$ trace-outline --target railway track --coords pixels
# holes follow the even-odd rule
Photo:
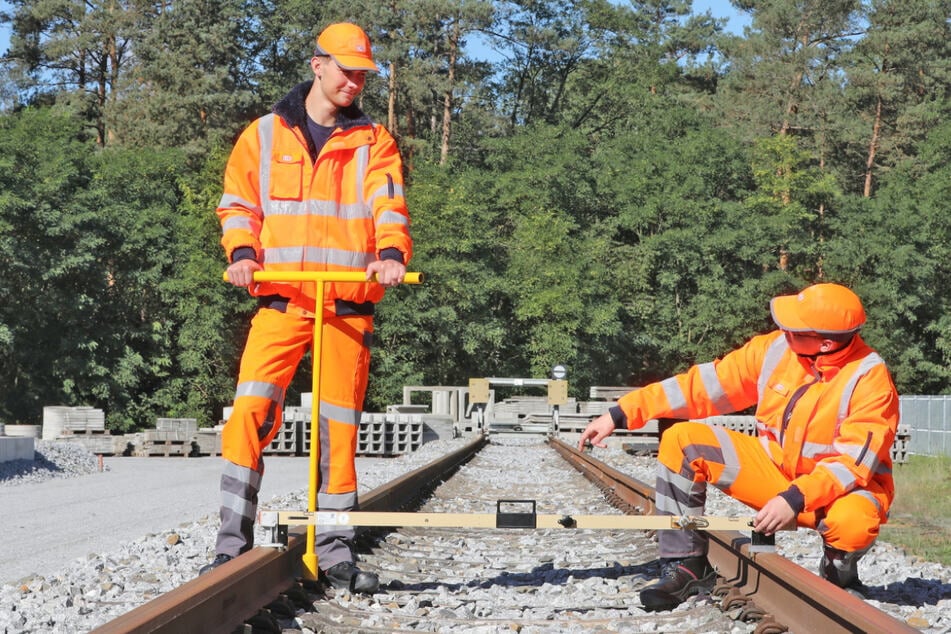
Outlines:
[[[369,598],[299,580],[304,543],[304,528],[292,529],[286,550],[258,548],[94,630],[100,634],[135,632],[395,632],[399,631],[478,632],[594,632],[688,631],[727,632],[911,632],[916,630],[772,552],[750,553],[749,534],[731,531],[711,531],[710,558],[721,578],[711,598],[694,598],[670,612],[648,614],[639,608],[638,591],[657,577],[656,543],[651,532],[625,530],[402,527],[366,530],[361,538],[360,565],[381,575],[381,591]],[[652,489],[558,440],[543,441],[539,436],[477,437],[449,455],[362,496],[363,511],[417,510],[430,513],[478,514],[497,510],[499,500],[533,500],[539,513],[590,514],[653,513]],[[565,469],[566,460],[576,468]]]

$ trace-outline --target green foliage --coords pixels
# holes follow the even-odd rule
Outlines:
[[[472,376],[544,376],[556,362],[568,366],[572,394],[583,397],[591,385],[644,383],[723,353],[770,327],[768,299],[821,279],[849,284],[864,298],[870,319],[862,335],[887,359],[902,392],[943,393],[951,390],[951,227],[944,209],[951,193],[948,50],[948,1],[733,2],[753,18],[748,35],[724,35],[710,15],[690,15],[690,2],[444,2],[326,2],[317,6],[296,0],[185,0],[160,5],[16,1],[0,19],[14,28],[2,71],[0,130],[0,245],[7,257],[0,309],[0,418],[34,422],[45,404],[102,406],[115,430],[151,426],[156,416],[192,417],[211,425],[230,401],[253,300],[219,280],[225,264],[215,214],[225,160],[236,132],[310,74],[307,65],[317,31],[332,20],[356,20],[370,33],[381,74],[370,76],[361,104],[392,129],[404,151],[416,254],[409,268],[426,274],[424,285],[390,290],[378,310],[368,410],[399,401],[403,384],[464,385]],[[475,62],[462,46],[477,38],[492,49],[493,62]],[[310,388],[306,357],[288,397]]]
[[[911,455],[906,463],[895,466],[894,475],[897,494],[891,509],[888,523],[882,526],[882,538],[889,542],[903,547],[927,561],[932,561],[951,566],[951,530],[948,525],[951,514],[951,460],[946,456],[935,457]]]

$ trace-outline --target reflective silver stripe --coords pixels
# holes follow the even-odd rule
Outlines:
[[[405,215],[398,212],[390,211],[385,211],[379,216],[378,224],[399,224],[405,226],[409,224],[409,220]]]
[[[768,456],[772,459],[772,453],[770,449],[770,442],[771,444],[770,438],[766,437],[767,436],[760,435],[758,439],[759,439],[761,445],[766,452]]]
[[[259,190],[262,201],[262,214],[270,213],[270,202],[269,198],[271,173],[271,157],[273,149],[274,129],[277,117],[272,113],[261,118],[258,128],[258,137],[260,146],[259,163]]]
[[[337,217],[347,220],[353,220],[368,219],[372,218],[372,215],[370,207],[364,204],[340,204],[336,212]]]
[[[357,169],[355,175],[355,190],[358,197],[357,200],[365,206],[367,206],[367,199],[364,192],[366,174],[368,170],[369,158],[369,145],[362,145],[356,149],[355,156]]]
[[[247,217],[241,216],[234,216],[226,219],[222,224],[222,233],[226,233],[228,231],[238,229],[251,231],[251,221]]]
[[[671,410],[671,417],[676,418],[689,418],[686,397],[680,387],[675,377],[662,380],[660,384],[669,402]]]
[[[313,201],[275,200],[270,200],[267,207],[267,216],[304,216],[312,214],[318,207]],[[324,216],[329,214],[320,214]]]
[[[780,334],[773,342],[766,351],[757,384],[758,400],[762,401],[766,391],[770,377],[776,369],[780,361],[788,349],[788,345],[784,336]]]
[[[317,505],[319,510],[340,511],[355,510],[357,503],[357,491],[347,493],[339,494],[318,493],[317,500]]]
[[[879,469],[880,460],[875,452],[869,451],[867,447],[844,443],[835,442],[834,447],[837,453],[851,457],[856,466],[863,466],[873,473]],[[859,458],[863,459],[859,463]]]
[[[391,196],[391,187],[389,183],[379,188],[371,194],[371,202],[374,202],[378,198],[382,198],[388,200],[396,196],[404,196],[403,187],[399,184],[393,181],[392,186],[392,192],[393,196]]]
[[[321,217],[338,218],[344,220],[355,220],[368,219],[372,217],[369,207],[363,204],[341,204],[336,201],[320,199],[308,199],[303,201],[285,200],[273,200],[268,202],[268,216],[306,216],[310,215]]]
[[[256,381],[247,381],[237,385],[235,399],[244,396],[250,396],[267,398],[279,404],[283,402],[284,396],[284,390],[279,386],[271,383]]]
[[[317,541],[315,545],[315,550],[321,563],[332,565],[340,561],[349,559],[350,553],[347,544],[353,540],[356,534],[356,528],[352,526],[317,526],[316,531]],[[318,510],[337,511],[357,510],[357,493],[331,494],[320,492],[317,497]]]
[[[225,193],[222,196],[218,205],[218,208],[233,208],[238,207],[246,209],[260,216],[262,213],[261,207],[256,204],[234,195]]]
[[[876,497],[872,493],[867,490],[863,489],[858,489],[850,493],[850,495],[858,495],[863,497],[867,499],[873,503],[877,511],[881,513],[882,509],[881,505]]]
[[[718,441],[722,455],[723,472],[715,484],[719,488],[726,488],[731,486],[735,481],[740,469],[740,464],[736,449],[730,436],[725,429],[713,425],[712,430]]]
[[[695,482],[691,479],[660,466],[657,478],[659,486],[655,489],[655,507],[662,514],[682,515],[703,513],[704,504],[692,505],[688,502],[692,499],[705,499],[706,482]],[[676,496],[682,499],[682,503],[672,496]],[[668,495],[665,491],[670,491],[672,495]]]
[[[366,252],[317,247],[299,247],[288,246],[284,247],[272,247],[264,249],[264,261],[269,264],[295,264],[299,263],[322,264],[331,264],[344,267],[363,270],[375,259],[375,254]]]
[[[256,490],[260,490],[261,474],[259,471],[250,469],[246,467],[238,465],[226,460],[223,472],[223,476],[230,478],[245,485],[250,486]]]
[[[320,412],[321,416],[335,421],[352,425],[359,425],[362,413],[361,411],[332,404],[321,400],[320,403]]]
[[[802,446],[801,456],[815,460],[819,456],[825,456],[838,454],[843,452],[839,451],[836,445],[832,445],[820,443],[804,442]]]
[[[850,491],[855,487],[856,480],[854,475],[848,468],[837,462],[818,462],[816,468],[823,468],[829,472],[838,482],[843,490]]]
[[[221,506],[232,511],[240,516],[253,519],[256,514],[256,505],[252,502],[243,498],[239,495],[225,491],[221,491]]]
[[[861,446],[833,441],[833,450],[836,454],[848,456],[858,465],[857,461],[860,456],[866,449],[862,446]]]
[[[857,368],[843,390],[838,411],[835,435],[838,436],[839,426],[848,415],[851,397],[858,381],[864,376],[873,368],[884,363],[883,359],[875,352],[871,352],[861,360]]]
[[[717,414],[727,414],[735,411],[730,402],[716,372],[715,364],[710,362],[697,365],[698,372],[708,397]]]

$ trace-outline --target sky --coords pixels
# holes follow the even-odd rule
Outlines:
[[[728,18],[729,21],[726,27],[727,31],[740,35],[743,33],[743,27],[749,25],[750,19],[748,15],[742,13],[731,5],[729,0],[694,0],[693,5],[694,13],[702,13],[707,10],[716,18]]]

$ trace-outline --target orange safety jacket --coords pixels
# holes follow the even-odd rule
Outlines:
[[[295,87],[270,113],[256,120],[241,134],[232,151],[225,171],[223,195],[216,211],[222,226],[222,243],[230,263],[250,253],[268,272],[313,271],[345,272],[364,271],[372,261],[396,253],[405,265],[413,254],[399,151],[393,137],[381,126],[373,124],[355,105],[341,110],[334,131],[317,156],[307,131],[304,101],[313,82],[305,82]],[[292,306],[312,315],[316,296],[314,283],[264,282],[250,286],[252,296],[284,296]],[[326,283],[324,306],[332,310],[339,299],[357,306],[381,300],[385,289],[377,283]]]
[[[891,449],[896,434],[899,415],[899,396],[883,360],[857,334],[846,348],[811,360],[792,353],[781,330],[757,337],[717,361],[695,365],[686,372],[628,393],[617,401],[620,412],[614,413],[616,425],[634,429],[655,418],[696,419],[733,413],[756,405],[757,434],[762,447],[802,495],[806,513],[820,509],[854,489],[864,490],[875,499],[884,518],[894,496]],[[744,456],[737,456],[741,466]]]

